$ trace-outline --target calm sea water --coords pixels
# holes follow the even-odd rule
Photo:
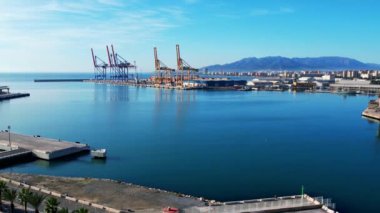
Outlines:
[[[89,83],[34,83],[31,79],[40,78],[69,77],[65,74],[36,74],[20,75],[0,74],[0,84],[10,85],[13,92],[30,92],[32,97],[0,102],[0,129],[5,129],[9,123],[15,132],[33,135],[39,134],[43,136],[87,143],[96,148],[108,148],[109,156],[106,161],[94,161],[87,155],[50,162],[38,161],[6,168],[1,171],[21,172],[68,176],[83,176],[109,178],[220,200],[235,200],[299,194],[304,184],[306,193],[316,197],[320,195],[333,198],[340,212],[377,212],[380,199],[380,147],[379,124],[363,119],[360,115],[372,96],[342,96],[331,94],[316,94],[281,92],[196,91],[180,91],[105,85]],[[86,74],[69,74],[74,77],[86,77]]]

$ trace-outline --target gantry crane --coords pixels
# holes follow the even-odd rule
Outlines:
[[[94,52],[92,48],[91,49],[92,56],[94,68],[94,75],[95,79],[100,80],[105,80],[107,76],[107,70],[108,64],[104,62],[104,61],[94,54]]]
[[[171,83],[171,72],[175,71],[175,69],[170,68],[164,64],[161,60],[158,59],[157,49],[158,48],[154,47],[154,56],[155,64],[156,76],[155,83],[159,84],[166,83]],[[163,75],[164,73],[164,77]]]
[[[115,64],[114,66],[113,61],[114,61],[111,54],[110,53],[108,45],[106,47],[107,53],[109,64],[109,75],[110,79],[114,79],[116,75],[115,68]]]
[[[136,68],[136,65],[129,62],[120,55],[117,52],[116,54],[113,45],[111,45],[111,47],[112,53],[110,53],[108,46],[106,46],[107,52],[108,57],[110,65],[110,75],[111,79],[124,81],[129,79],[129,69],[132,68]]]
[[[177,68],[179,72],[180,70],[180,76],[177,76],[176,83],[177,81],[177,85],[183,85],[184,77],[184,71],[187,71],[187,79],[188,81],[192,80],[192,72],[198,72],[198,69],[192,67],[182,58],[181,57],[180,52],[180,48],[178,44],[176,45],[177,61]]]

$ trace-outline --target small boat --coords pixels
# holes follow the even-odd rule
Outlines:
[[[105,150],[107,149],[99,149],[95,150],[91,150],[91,156],[94,158],[106,158],[107,151]]]

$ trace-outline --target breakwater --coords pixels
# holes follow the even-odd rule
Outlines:
[[[0,101],[4,100],[8,100],[16,98],[28,97],[31,95],[28,93],[10,93],[8,94],[0,94]]]
[[[54,82],[83,82],[91,79],[36,79],[33,81],[39,83]]]

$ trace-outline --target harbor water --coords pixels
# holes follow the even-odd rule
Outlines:
[[[86,78],[86,74],[0,74],[0,85],[10,86],[12,92],[29,92],[30,97],[0,102],[0,129],[5,129],[9,124],[15,132],[86,143],[95,148],[106,148],[108,153],[107,160],[94,160],[88,155],[80,155],[49,162],[40,160],[1,169],[2,172],[18,172],[53,175],[109,178],[162,189],[223,201],[237,200],[299,194],[303,185],[306,193],[312,196],[323,196],[332,198],[340,212],[378,212],[378,202],[380,198],[380,130],[379,123],[362,118],[361,113],[373,97],[363,96],[347,96],[324,93],[265,92],[239,91],[187,91],[75,82],[49,83],[33,83],[34,78]]]

